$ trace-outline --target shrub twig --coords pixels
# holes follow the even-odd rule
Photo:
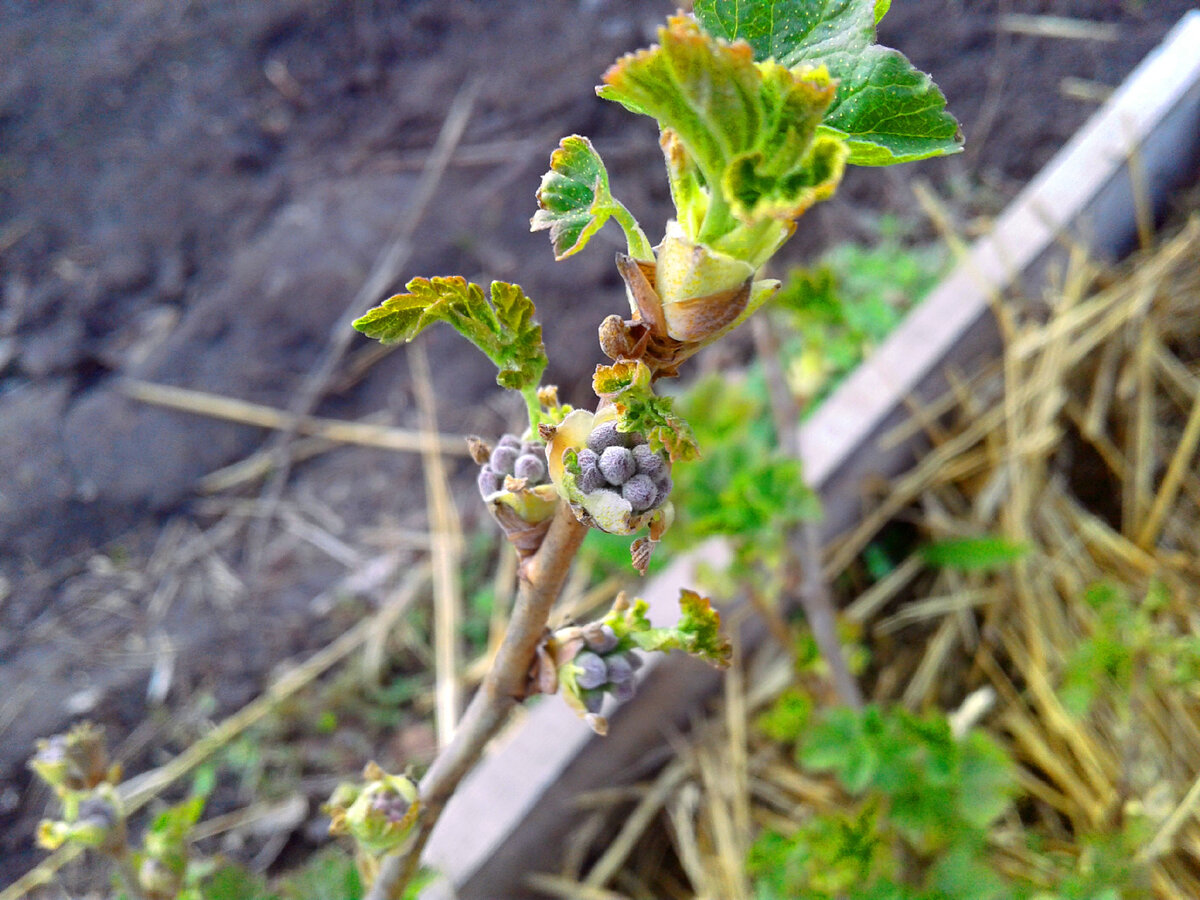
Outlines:
[[[521,564],[519,591],[507,631],[491,669],[467,709],[450,743],[441,751],[420,783],[420,814],[412,842],[403,853],[385,856],[365,900],[394,900],[402,895],[403,889],[417,871],[422,851],[448,800],[464,776],[473,768],[490,739],[498,733],[526,693],[526,683],[536,649],[544,634],[550,611],[559,595],[573,560],[588,530],[562,502],[539,550]]]

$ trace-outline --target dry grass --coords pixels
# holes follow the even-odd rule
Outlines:
[[[1200,699],[1195,682],[1168,675],[1164,649],[1200,635],[1200,480],[1197,459],[1200,423],[1200,218],[1194,217],[1178,234],[1113,275],[1076,257],[1046,302],[1005,305],[1006,347],[1002,362],[976,379],[952,378],[951,392],[916,415],[933,448],[914,470],[895,480],[862,525],[831,548],[826,571],[835,577],[854,569],[859,554],[893,521],[915,524],[921,541],[990,535],[1028,545],[1029,551],[1013,564],[986,573],[930,568],[916,554],[849,600],[843,617],[859,625],[874,662],[865,682],[872,701],[919,710],[946,709],[956,730],[979,723],[1007,748],[1019,765],[1020,813],[1003,818],[992,836],[997,864],[1011,875],[1036,877],[1037,860],[1024,849],[1030,836],[1075,853],[1077,835],[1111,832],[1133,814],[1150,822],[1150,837],[1139,847],[1157,897],[1200,898]],[[572,871],[538,883],[560,896],[741,898],[753,896],[743,871],[747,850],[760,826],[787,830],[838,801],[833,781],[805,774],[747,724],[794,680],[788,658],[775,646],[761,651],[728,680],[725,698],[655,781],[641,786],[635,800],[615,794],[609,812],[625,824],[614,842],[597,845],[579,879],[590,891],[571,893]],[[1118,585],[1130,598],[1133,673],[1125,689],[1103,685],[1086,713],[1067,710],[1063,689],[1078,648],[1104,628],[1103,615],[1084,599],[1090,585]],[[596,824],[594,809],[584,818],[598,842],[612,835]]]

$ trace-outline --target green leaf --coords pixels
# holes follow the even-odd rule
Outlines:
[[[519,286],[502,282],[492,282],[489,303],[480,287],[458,276],[413,279],[406,286],[408,293],[393,296],[354,322],[357,330],[384,343],[409,342],[430,325],[439,321],[448,323],[485,353],[499,369],[497,381],[503,387],[514,390],[525,390],[536,385],[547,363],[541,327],[534,318],[536,308]]]
[[[806,737],[799,752],[799,758],[804,767],[821,770],[832,769],[847,792],[856,795],[867,789],[878,770],[880,761],[877,749],[869,738],[865,725],[867,713],[861,715],[850,708],[831,709],[812,729]],[[878,712],[874,710],[874,716],[878,719]]]
[[[618,430],[626,433],[637,432],[646,436],[652,449],[666,451],[673,462],[692,460],[699,457],[699,447],[688,421],[673,411],[673,398],[656,396],[652,390],[650,368],[640,361],[619,361],[610,366],[598,366],[593,377],[593,387],[598,397],[611,401],[618,412]]]
[[[837,54],[821,60],[839,81],[837,97],[826,114],[822,130],[844,139],[850,146],[849,164],[862,166],[884,166],[957,153],[962,150],[962,138],[957,120],[945,110],[945,98],[930,76],[917,69],[898,51],[875,44],[856,53]]]
[[[768,532],[782,537],[788,528],[802,521],[814,520],[820,516],[820,501],[805,480],[801,460],[779,456],[754,460],[731,476],[719,491],[716,505],[705,515],[697,519],[695,526],[700,536],[719,535],[750,537]]]
[[[604,620],[612,629],[624,646],[632,646],[649,652],[679,650],[707,661],[721,668],[728,667],[732,653],[732,647],[728,639],[720,633],[720,615],[712,606],[710,600],[691,590],[681,589],[679,601],[682,616],[674,627],[664,628],[652,626],[647,616],[648,604],[639,598],[632,604],[618,602]]]
[[[878,2],[870,0],[735,0],[695,0],[694,12],[702,27],[713,35],[729,41],[740,39],[749,43],[757,60],[773,59],[789,68],[805,63],[816,65],[823,56],[840,51],[860,50],[873,42]]]
[[[824,70],[794,72],[773,62],[756,62],[748,45],[718,43],[688,18],[676,16],[659,33],[659,45],[622,58],[605,73],[598,95],[659,121],[675,200],[686,203],[677,218],[685,228],[694,228],[699,217],[691,205],[700,204],[704,219],[699,234],[689,233],[688,237],[709,242],[744,224],[792,220],[817,201],[829,197],[839,181],[848,150],[841,141],[816,136],[823,113],[834,97],[835,87]],[[703,202],[694,196],[697,183],[693,166],[711,194]]]
[[[891,0],[764,0],[755,4],[737,0],[696,0],[694,11],[702,26],[716,36],[730,41],[741,39],[750,43],[756,60],[773,59],[788,68],[825,66],[837,83],[836,97],[824,115],[822,132],[844,138],[850,146],[850,165],[889,165],[959,152],[963,148],[957,121],[945,110],[945,98],[929,77],[912,66],[901,53],[875,44],[875,25],[888,10]]]
[[[756,718],[755,725],[767,738],[776,743],[792,743],[798,741],[805,731],[811,718],[813,707],[813,700],[810,694],[796,687],[789,687],[765,711]]]
[[[531,220],[531,231],[548,230],[557,261],[577,253],[611,217],[616,216],[626,232],[630,255],[648,261],[654,258],[649,242],[626,208],[611,196],[607,171],[602,160],[588,139],[577,134],[564,138],[551,156],[551,168],[543,177],[537,196],[539,208]]]
[[[1029,551],[1029,546],[1022,543],[1015,543],[1002,538],[985,537],[949,540],[926,545],[921,551],[922,556],[927,564],[938,567],[966,571],[977,571],[1001,568],[1025,556]]]
[[[1007,809],[1016,791],[1016,775],[1013,763],[1003,749],[983,731],[975,730],[968,734],[962,744],[961,779],[957,810],[962,819],[980,830],[985,829]]]

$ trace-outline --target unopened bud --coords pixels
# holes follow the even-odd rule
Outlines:
[[[632,452],[638,473],[646,475],[653,480],[660,478],[667,470],[667,462],[661,453],[653,451],[648,445],[642,444],[633,448]]]
[[[615,421],[608,421],[599,425],[591,431],[586,442],[587,448],[601,455],[608,447],[626,447],[627,436],[619,431]]]
[[[363,849],[374,855],[396,852],[403,848],[412,835],[420,807],[416,786],[406,776],[390,775],[372,762],[364,771],[365,785],[340,785],[324,809],[331,818],[330,832],[336,834],[350,834]]]
[[[68,732],[38,741],[35,754],[29,761],[30,768],[61,796],[68,791],[85,791],[96,787],[116,775],[109,762],[102,729],[89,722],[82,722]]]
[[[637,474],[624,483],[621,490],[623,496],[630,504],[634,512],[643,512],[653,507],[658,497],[658,490],[654,483],[649,476],[642,474]]]
[[[577,669],[576,680],[580,688],[587,690],[596,689],[605,684],[608,679],[608,673],[605,661],[598,655],[589,651],[585,651],[578,654],[573,661]]]
[[[619,685],[630,681],[633,677],[633,669],[627,658],[622,653],[606,658],[607,674],[607,680],[611,683]]]
[[[500,474],[513,474],[515,463],[520,453],[519,443],[516,447],[502,444],[493,451],[490,460],[491,468]]]
[[[518,478],[524,478],[531,484],[540,483],[546,476],[546,467],[543,458],[533,453],[527,453],[518,457],[514,463],[513,474]]]
[[[583,637],[589,649],[600,654],[607,653],[617,647],[618,639],[611,626],[598,622],[593,622],[583,627]]]

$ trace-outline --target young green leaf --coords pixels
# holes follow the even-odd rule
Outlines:
[[[1013,542],[1000,538],[987,537],[949,540],[932,543],[922,548],[921,553],[926,563],[933,566],[964,571],[976,571],[1000,568],[1025,556],[1029,551],[1028,545]]]
[[[839,182],[847,152],[842,140],[816,133],[824,112],[834,97],[834,85],[824,70],[791,71],[773,62],[755,62],[749,45],[718,43],[688,18],[676,16],[659,33],[659,45],[624,57],[605,73],[598,95],[659,121],[676,203],[692,194],[677,187],[695,184],[689,169],[694,165],[706,186],[719,194],[707,198],[699,239],[711,241],[737,227],[737,222],[789,222],[817,201],[828,197]],[[690,209],[680,209],[678,219],[686,227],[697,219]]]
[[[647,616],[648,604],[639,598],[632,605],[619,601],[604,620],[605,624],[612,628],[623,648],[627,645],[649,652],[679,650],[702,659],[721,668],[729,666],[732,650],[730,642],[720,631],[720,615],[712,606],[710,600],[690,590],[681,589],[680,598],[681,617],[674,627],[653,627]]]
[[[652,391],[650,368],[640,361],[619,361],[611,366],[598,366],[593,379],[593,386],[597,396],[611,401],[618,412],[618,430],[625,433],[636,432],[645,435],[654,450],[665,449],[672,461],[691,460],[699,457],[699,446],[686,419],[674,412],[672,398],[656,396]]]
[[[901,53],[875,44],[875,26],[890,6],[890,0],[771,0],[750,4],[737,0],[695,0],[695,15],[703,27],[715,36],[731,41],[741,39],[750,43],[756,60],[772,59],[788,68],[825,66],[838,83],[836,97],[825,113],[822,132],[842,137],[850,146],[850,165],[889,165],[959,152],[962,144],[957,121],[945,109],[945,98],[929,77],[913,67]]]
[[[409,342],[432,323],[440,321],[448,323],[485,353],[499,369],[497,382],[505,388],[521,391],[536,385],[547,364],[541,326],[534,320],[535,306],[519,286],[502,282],[492,282],[489,303],[480,287],[458,276],[413,279],[406,286],[408,293],[393,296],[352,323],[357,330],[384,343]]]
[[[648,261],[653,260],[653,253],[648,240],[626,208],[611,196],[607,171],[602,160],[589,140],[579,135],[564,137],[551,156],[551,168],[543,177],[537,196],[539,208],[531,220],[531,231],[549,230],[556,259],[561,260],[581,250],[591,238],[614,215],[626,233],[630,256]]]

